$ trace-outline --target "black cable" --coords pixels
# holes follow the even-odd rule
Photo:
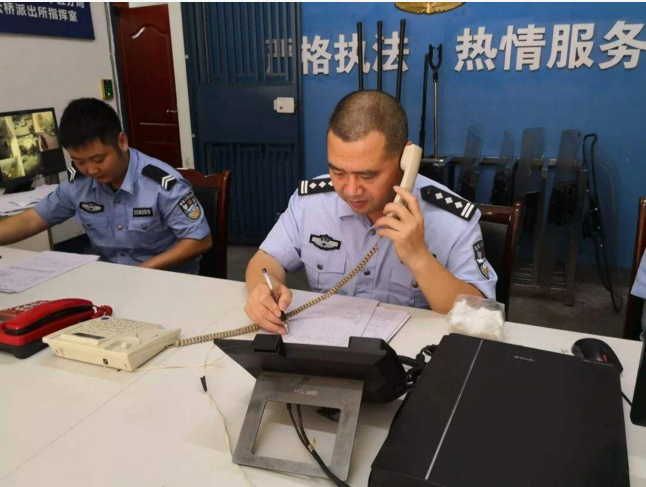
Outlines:
[[[430,345],[421,349],[415,359],[406,356],[398,355],[398,358],[403,366],[411,368],[406,371],[407,392],[408,391],[412,390],[419,377],[422,373],[427,363],[425,359],[425,355],[432,357],[437,345]]]
[[[318,454],[308,438],[304,428],[300,409],[300,405],[296,404],[296,409],[298,420],[298,426],[292,411],[292,404],[287,403],[286,406],[293,424],[298,436],[302,443],[308,450],[321,469],[334,484],[340,487],[350,487],[346,483],[341,480],[330,470],[322,459]]]
[[[622,390],[622,395],[626,402],[632,407],[632,403],[628,398],[623,392]]]
[[[611,270],[608,262],[607,249],[605,245],[605,231],[596,178],[595,155],[595,148],[598,138],[596,134],[592,133],[586,135],[583,140],[583,166],[587,168],[586,147],[586,139],[593,138],[590,148],[590,168],[592,179],[592,188],[595,193],[589,192],[590,206],[589,214],[598,214],[598,228],[592,228],[588,229],[591,237],[592,235],[595,251],[595,258],[599,277],[603,285],[610,294],[613,307],[617,313],[621,311],[623,304],[623,299],[614,289],[612,279]],[[594,227],[594,216],[590,216],[593,218],[592,224]]]

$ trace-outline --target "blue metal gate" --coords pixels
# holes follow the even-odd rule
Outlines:
[[[182,3],[192,124],[196,168],[207,175],[227,169],[233,171],[229,212],[229,239],[231,243],[259,244],[273,226],[277,215],[286,209],[289,197],[297,186],[301,172],[301,116],[299,106],[302,92],[300,61],[300,9],[297,3]],[[295,99],[295,111],[292,115],[274,111],[274,100],[280,97]]]

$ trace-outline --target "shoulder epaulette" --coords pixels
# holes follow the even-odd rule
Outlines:
[[[79,172],[74,163],[71,163],[70,167],[67,167],[66,170],[68,177],[69,182],[72,182],[77,178],[83,177],[83,174]]]
[[[456,216],[469,222],[475,214],[476,205],[460,197],[445,191],[433,185],[429,185],[421,189],[421,196],[425,201],[451,213]]]
[[[299,187],[299,195],[308,195],[333,191],[334,189],[331,178],[319,178],[321,179],[301,180]]]
[[[164,170],[156,166],[149,164],[143,168],[142,173],[145,176],[155,181],[161,185],[165,190],[170,190],[176,184],[177,180],[175,177]]]

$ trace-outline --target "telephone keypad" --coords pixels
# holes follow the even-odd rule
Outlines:
[[[99,335],[103,338],[108,338],[120,335],[127,332],[130,333],[142,328],[147,328],[151,326],[140,322],[123,319],[107,317],[104,317],[98,320],[92,320],[74,330],[75,334],[80,333],[85,333]]]

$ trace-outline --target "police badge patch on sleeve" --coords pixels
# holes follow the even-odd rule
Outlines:
[[[340,241],[334,239],[326,234],[324,235],[315,235],[311,234],[309,242],[313,244],[318,248],[327,251],[339,249],[341,245]]]
[[[473,244],[474,256],[479,269],[481,273],[486,279],[490,279],[489,264],[486,259],[484,245],[482,238]]]
[[[195,221],[199,219],[202,213],[201,207],[197,199],[194,195],[192,191],[190,191],[179,201],[178,206],[183,213],[191,220]]]

